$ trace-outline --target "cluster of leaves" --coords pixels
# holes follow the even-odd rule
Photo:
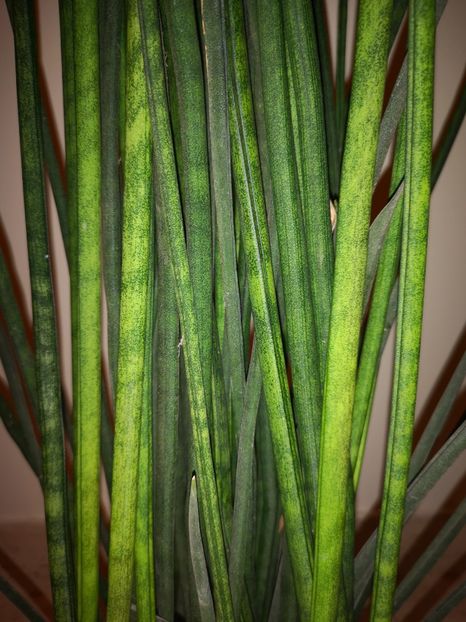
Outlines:
[[[446,1],[409,0],[408,52],[383,113],[387,58],[408,5],[407,0],[360,0],[350,99],[345,89],[346,1],[340,1],[335,98],[322,0],[200,0],[64,0],[60,1],[65,132],[65,184],[40,94],[33,1],[17,0],[8,3],[15,41],[23,179],[33,311],[34,349],[29,343],[5,258],[2,253],[0,347],[11,399],[1,399],[2,420],[41,482],[44,494],[52,591],[56,620],[125,620],[136,610],[138,620],[251,620],[347,620],[359,617],[373,584],[371,620],[389,620],[465,522],[466,506],[462,503],[400,585],[396,584],[402,524],[466,446],[466,423],[459,424],[444,446],[430,455],[466,373],[464,354],[412,456],[411,451],[422,319],[429,197],[463,119],[466,105],[464,88],[431,168],[435,27]],[[395,318],[397,330],[392,402],[380,526],[354,557],[354,498],[358,487],[380,357]],[[62,398],[45,195],[45,174],[51,181],[69,267],[71,294],[73,405],[71,413]],[[388,202],[371,225],[371,199],[392,141],[394,153]],[[101,275],[105,286],[109,370],[107,392],[101,350]],[[100,510],[99,472],[102,463],[111,500],[111,524]],[[42,618],[3,578],[0,587],[32,620]],[[439,620],[465,593],[462,585],[431,616]],[[109,568],[98,567],[100,545]],[[332,230],[331,200],[336,207],[336,229]]]

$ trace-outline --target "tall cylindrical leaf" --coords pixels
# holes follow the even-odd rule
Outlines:
[[[230,36],[229,64],[231,80],[229,87],[230,130],[232,139],[232,156],[235,187],[241,212],[242,238],[246,255],[248,280],[264,394],[272,441],[281,501],[285,515],[287,539],[298,597],[305,615],[309,608],[309,586],[312,582],[310,528],[304,493],[304,488],[286,371],[283,345],[273,276],[272,261],[259,159],[259,151],[255,127],[241,3],[231,0],[228,9],[231,32],[235,32],[235,36]]]
[[[391,417],[382,506],[377,546],[371,621],[391,620],[404,510],[404,501],[407,487],[417,389],[424,291],[431,169],[433,98],[433,78],[435,31],[435,0],[411,0],[409,8],[408,89],[405,192],[404,197],[399,299]]]
[[[200,514],[205,533],[208,564],[212,579],[214,602],[218,620],[228,620],[233,617],[220,510],[211,450],[206,397],[204,387],[200,340],[193,288],[183,226],[180,193],[176,171],[174,149],[168,112],[162,44],[158,21],[158,4],[148,0],[139,0],[138,3],[145,64],[147,91],[149,101],[154,149],[155,182],[160,195],[164,226],[167,234],[168,248],[174,279],[182,339],[180,343],[184,358],[189,399],[193,447]]]
[[[147,340],[146,318],[148,306],[149,289],[152,197],[151,192],[151,177],[152,169],[151,156],[150,123],[147,103],[140,31],[137,10],[137,1],[133,0],[128,7],[127,39],[126,128],[124,170],[125,183],[123,211],[122,248],[122,271],[116,403],[116,423],[114,449],[109,568],[108,620],[128,620],[131,599],[133,572],[137,493],[138,462],[141,415],[144,399],[145,348]]]
[[[354,396],[363,296],[364,276],[367,257],[367,242],[378,131],[382,105],[391,7],[391,0],[376,1],[362,0],[359,7],[354,74],[342,171],[336,240],[335,272],[323,407],[315,554],[315,580],[313,586],[313,617],[324,622],[332,620],[336,617],[340,579],[350,454],[351,416]]]
[[[100,244],[100,109],[99,86],[98,7],[98,1],[75,0],[73,7],[73,31],[75,76],[74,87],[76,123],[76,186],[75,221],[70,221],[76,237],[75,255],[72,259],[76,272],[76,334],[74,363],[75,384],[73,388],[73,403],[75,423],[75,444],[74,448],[76,521],[76,565],[78,618],[85,620],[93,620],[97,617],[98,597],[99,498],[100,456],[101,367]]]
[[[33,4],[30,0],[22,0],[13,3],[13,21],[17,77],[18,106],[25,213],[32,297],[37,395],[42,441],[42,477],[47,533],[49,563],[56,621],[75,620],[73,589],[72,555],[67,510],[67,499],[60,375],[49,244],[45,193],[42,136],[38,74],[36,59],[36,39]]]

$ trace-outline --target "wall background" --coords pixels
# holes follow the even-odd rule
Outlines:
[[[432,198],[425,303],[425,319],[422,346],[417,413],[422,418],[431,396],[438,393],[437,381],[459,339],[465,342],[466,289],[465,284],[466,252],[466,122],[462,128]],[[0,4],[0,137],[0,217],[15,260],[27,305],[30,310],[30,298],[21,183],[13,42],[5,4]],[[466,38],[463,31],[466,20],[466,1],[450,0],[437,30],[434,130],[434,140],[438,137],[455,93],[463,75],[466,56]],[[43,508],[39,486],[29,468],[1,425],[0,430],[0,521],[43,521]],[[358,516],[367,515],[375,505],[379,496],[383,471],[394,339],[392,334],[383,358],[374,405],[374,415],[370,430],[358,504]],[[57,0],[41,0],[38,4],[43,65],[60,139],[63,143],[61,75],[58,6]],[[69,324],[66,320],[69,314],[67,269],[55,212],[51,206],[50,223],[57,302],[59,313],[60,346],[65,386],[68,393],[71,385]],[[464,482],[466,458],[463,454],[452,473],[448,473],[422,504],[420,513],[426,515],[433,513],[440,503],[446,503]],[[328,0],[328,19],[334,34],[338,4],[337,0]],[[357,0],[349,0],[349,41],[351,41]],[[348,71],[352,61],[348,57]]]

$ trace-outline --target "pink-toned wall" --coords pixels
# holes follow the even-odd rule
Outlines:
[[[465,325],[466,293],[465,281],[466,253],[466,126],[464,123],[447,165],[437,185],[432,200],[425,306],[425,318],[417,411],[421,413],[449,356]],[[5,4],[0,2],[0,123],[1,127],[0,166],[0,215],[9,240],[28,306],[30,301],[20,170],[19,144],[15,95],[14,56],[11,33]],[[450,0],[438,29],[436,63],[434,137],[438,136],[465,67],[466,53],[466,1]],[[18,451],[1,425],[0,433],[0,521],[42,520],[43,512],[40,491],[37,483]],[[363,472],[358,503],[359,515],[366,514],[373,506],[380,492],[387,421],[393,340],[392,335],[383,360],[374,406],[374,417],[369,433],[369,446]],[[58,9],[58,0],[42,0],[38,2],[43,63],[53,108],[56,116],[59,136],[63,138],[63,125],[60,113],[62,103]],[[55,272],[65,387],[69,394],[70,382],[68,304],[68,286],[65,261],[54,210],[51,208],[52,259]],[[421,511],[426,514],[432,513],[458,485],[466,469],[466,458],[463,454],[453,474],[448,474],[423,503]],[[336,25],[337,0],[328,0],[329,24]],[[350,32],[354,24],[356,0],[349,0]]]

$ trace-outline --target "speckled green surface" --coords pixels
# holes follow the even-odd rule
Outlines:
[[[354,71],[341,180],[336,238],[335,270],[328,351],[324,391],[315,550],[312,617],[325,622],[335,619],[338,597],[346,505],[346,488],[348,480],[351,423],[362,312],[362,302],[375,157],[385,78],[385,72],[388,50],[388,27],[390,22],[391,0],[376,2],[362,0],[359,8]]]
[[[76,339],[73,345],[76,349],[74,365],[75,382],[73,396],[75,427],[74,449],[76,526],[76,548],[77,614],[80,620],[95,620],[97,616],[98,598],[99,499],[100,449],[101,351],[101,267],[100,154],[100,115],[98,47],[98,0],[89,2],[77,0],[73,6],[73,29],[75,78],[74,87],[76,126],[76,189],[75,202],[76,218],[74,232],[76,239],[75,245],[76,293]]]
[[[66,159],[60,180],[60,155],[38,95],[32,1],[6,2],[15,19],[23,170],[37,353],[28,342],[12,290],[8,248],[2,256],[1,353],[9,386],[0,400],[0,413],[9,432],[37,472],[35,418],[40,419],[44,444],[44,485],[56,619],[97,620],[108,606],[108,620],[174,620],[277,620],[424,619],[458,582],[450,578],[439,592],[426,577],[419,587],[426,605],[395,587],[398,572],[416,584],[420,577],[405,572],[434,566],[446,544],[430,530],[424,540],[435,545],[412,567],[417,548],[399,561],[401,528],[410,538],[416,530],[404,524],[428,492],[464,449],[466,424],[459,426],[425,469],[410,457],[420,334],[429,187],[435,181],[464,115],[464,93],[439,144],[438,166],[430,174],[431,70],[435,5],[438,20],[446,0],[411,0],[410,54],[401,71],[410,79],[394,82],[398,109],[387,106],[388,125],[380,120],[382,97],[391,91],[385,75],[386,56],[408,0],[385,1],[360,0],[348,124],[343,68],[347,2],[339,0],[336,103],[331,94],[323,2],[244,0],[129,0],[125,2],[64,0],[60,3]],[[403,241],[393,405],[381,523],[354,557],[360,526],[355,520],[353,485],[357,488],[381,350],[396,316],[398,255]],[[57,193],[59,220],[70,270],[73,412],[59,370],[48,245],[43,160]],[[406,131],[399,130],[390,189],[374,181],[399,119],[406,90],[410,94]],[[11,543],[2,541],[1,572],[30,595],[44,615],[51,617],[51,608],[8,559]],[[462,363],[433,414],[434,437],[461,384]],[[368,235],[371,200],[377,210],[387,191],[392,198]],[[330,229],[329,197],[340,190],[332,210],[338,224],[335,239]],[[373,611],[365,607],[375,571]],[[106,483],[111,497],[111,526],[107,525]],[[346,140],[341,179],[338,170],[344,133]],[[41,156],[42,132],[47,132],[47,157]],[[381,269],[371,292],[377,261]],[[394,204],[405,189],[406,202]]]
[[[117,384],[116,397],[114,453],[109,570],[108,619],[115,620],[128,620],[132,590],[138,482],[139,443],[142,411],[144,400],[145,346],[147,340],[147,329],[146,318],[148,310],[151,236],[151,214],[152,210],[151,177],[152,166],[150,136],[150,122],[145,87],[145,81],[140,32],[136,0],[129,5],[126,60],[127,66],[126,132],[124,165],[125,187],[123,202],[122,243],[122,272]]]
[[[393,599],[398,569],[398,561],[412,443],[417,387],[423,306],[430,192],[433,110],[433,81],[435,22],[435,0],[411,0],[410,5],[409,32],[407,116],[406,125],[406,164],[400,274],[400,282],[392,405],[384,485],[376,558],[371,617],[372,621],[381,622],[391,620]]]
[[[231,598],[228,581],[226,557],[223,538],[219,504],[211,453],[207,406],[203,383],[203,365],[195,307],[193,288],[185,243],[181,210],[181,204],[176,175],[173,144],[170,129],[165,88],[162,51],[157,22],[156,5],[145,0],[140,0],[139,7],[143,44],[154,150],[155,182],[159,187],[164,223],[167,235],[169,253],[174,277],[182,340],[180,346],[185,362],[193,437],[193,446],[198,489],[198,498],[201,520],[204,526],[213,587],[214,603],[218,620],[229,620],[233,618]]]
[[[258,146],[254,127],[252,103],[249,82],[247,60],[242,39],[236,39],[234,54],[235,72],[230,94],[231,125],[234,177],[242,214],[244,247],[247,261],[249,287],[260,363],[264,385],[264,392],[273,444],[281,499],[284,509],[289,547],[300,597],[305,608],[311,579],[310,548],[304,492],[295,432],[292,419],[291,404],[284,362],[283,347],[279,330],[278,311],[274,288],[272,267],[260,170]]]
[[[35,33],[33,7],[31,2],[14,2],[13,13],[18,89],[18,101],[23,177],[23,185],[33,312],[35,351],[35,371],[39,420],[42,439],[42,482],[44,497],[51,579],[53,587],[55,616],[58,621],[74,620],[71,551],[68,528],[65,463],[59,364],[49,250],[43,167],[43,156],[37,68],[35,58]]]

